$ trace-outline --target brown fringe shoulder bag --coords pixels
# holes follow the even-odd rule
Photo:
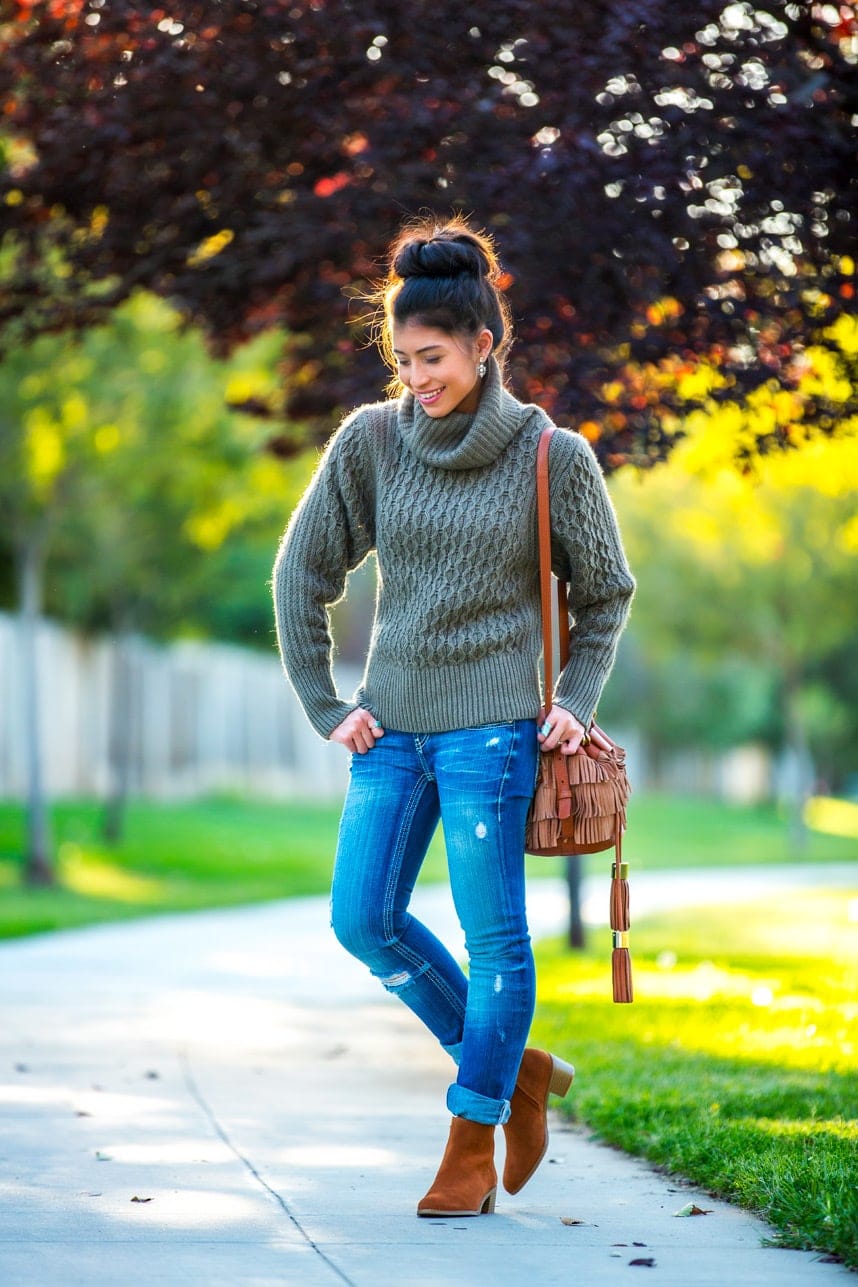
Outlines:
[[[622,834],[626,826],[626,806],[631,789],[625,769],[625,751],[593,723],[579,748],[573,755],[564,755],[559,748],[541,754],[535,794],[527,817],[525,847],[527,853],[545,856],[589,854],[614,848],[610,904],[610,923],[613,934],[612,970],[614,1002],[632,1002],[633,994],[628,940],[630,927],[629,908],[628,864],[622,861]],[[548,456],[553,427],[547,427],[541,434],[537,454],[537,497],[545,704],[550,709],[553,686],[552,591]],[[569,658],[569,620],[566,582],[555,582],[559,629],[559,659],[561,672]]]

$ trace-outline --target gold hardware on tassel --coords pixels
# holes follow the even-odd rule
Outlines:
[[[615,861],[612,865],[612,878],[625,880],[628,878],[629,868],[629,864],[626,862],[622,862],[618,864]],[[619,872],[617,869],[619,865]]]
[[[615,931],[612,932],[613,946],[614,949],[628,949],[629,945],[629,935],[628,931]]]

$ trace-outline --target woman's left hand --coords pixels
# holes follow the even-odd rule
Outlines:
[[[575,753],[586,735],[586,730],[574,715],[558,705],[553,705],[547,714],[541,709],[538,724],[538,739],[542,751],[550,751],[559,745],[563,754],[571,754]]]

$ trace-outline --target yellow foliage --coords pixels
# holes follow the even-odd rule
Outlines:
[[[857,514],[845,523],[838,534],[838,542],[845,553],[849,555],[858,555],[858,514]]]
[[[241,371],[233,373],[227,382],[225,393],[226,401],[230,403],[242,403],[252,398],[266,398],[272,384],[271,371],[259,368],[254,370]]]
[[[73,431],[82,428],[86,424],[88,413],[88,408],[85,400],[78,392],[73,392],[62,401],[62,421],[65,428]]]
[[[63,469],[65,458],[64,444],[61,427],[43,407],[35,407],[24,417],[24,428],[28,471],[35,494],[42,496],[49,494],[56,479]]]
[[[858,316],[843,314],[838,319],[826,332],[826,336],[834,341],[847,356],[854,356],[858,351]],[[852,261],[848,261],[853,269]]]
[[[193,268],[201,266],[222,252],[233,240],[235,235],[233,230],[226,228],[204,239],[188,257],[187,262],[188,266]]]
[[[90,228],[93,235],[100,238],[109,223],[109,211],[107,207],[103,205],[98,205],[93,210],[90,219]]]
[[[114,424],[106,424],[95,430],[94,441],[97,452],[101,454],[108,454],[117,449],[121,441],[121,435],[118,426]]]
[[[200,548],[209,551],[219,548],[232,530],[241,522],[245,515],[244,508],[235,497],[227,497],[214,507],[204,512],[190,516],[185,525],[185,530],[190,540]]]
[[[760,480],[780,490],[803,488],[810,488],[820,494],[830,497],[844,497],[858,490],[858,424],[849,432],[850,425],[845,426],[841,436],[809,439],[796,450],[769,454],[759,460],[757,474]]]
[[[841,372],[836,355],[830,351],[819,346],[810,346],[806,352],[807,369],[799,381],[799,393],[806,397],[818,396],[823,397],[832,402],[846,402],[851,394],[851,386],[849,380]],[[846,345],[851,343],[855,345],[858,352],[858,328],[853,328],[854,333],[847,327],[838,328],[838,341],[842,332],[841,346],[847,351]],[[841,321],[852,321],[845,318]]]
[[[677,380],[677,390],[681,399],[688,401],[698,401],[717,388],[723,386],[724,379],[714,366],[705,363],[701,363],[691,371],[681,374]]]

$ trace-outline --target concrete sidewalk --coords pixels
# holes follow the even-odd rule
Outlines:
[[[497,1214],[476,1219],[417,1220],[414,1207],[435,1173],[449,1124],[443,1101],[451,1065],[413,1018],[338,947],[328,929],[326,899],[310,899],[236,910],[155,919],[0,944],[2,1007],[0,1094],[0,1280],[6,1287],[78,1284],[352,1284],[367,1287],[468,1284],[596,1284],[621,1282],[638,1261],[652,1284],[821,1286],[855,1280],[811,1254],[764,1248],[767,1228],[748,1215],[656,1174],[647,1165],[589,1141],[584,1132],[555,1122],[547,1162],[517,1198],[499,1192]],[[559,882],[533,884],[529,910],[534,936],[561,929],[566,915]],[[461,941],[446,889],[420,890],[415,907],[459,953]],[[854,883],[854,869],[814,870],[806,883]],[[692,1200],[712,1212],[704,1218],[676,1219],[674,1213]],[[639,875],[635,891],[638,912],[658,886]],[[681,877],[667,877],[676,904]],[[737,897],[733,872],[728,897]]]

